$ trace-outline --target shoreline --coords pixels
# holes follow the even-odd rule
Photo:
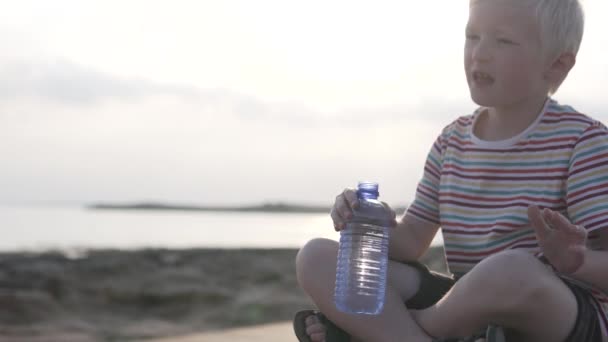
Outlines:
[[[22,252],[0,253],[0,306],[4,309],[0,314],[1,337],[19,337],[25,340],[53,336],[81,336],[77,340],[110,341],[136,339],[140,340],[203,333],[226,329],[289,321],[296,311],[313,306],[297,285],[294,260],[297,252],[296,248],[254,249],[219,249],[201,248],[195,249],[89,250],[71,259],[59,252]],[[443,251],[441,247],[432,247],[423,259],[433,269],[442,271]]]
[[[198,212],[243,212],[280,213],[309,213],[313,214],[324,213],[329,213],[331,209],[331,205],[326,206],[285,203],[280,202],[276,203],[265,203],[256,205],[244,206],[212,206],[188,205],[161,203],[136,202],[127,204],[123,203],[96,203],[85,205],[85,208],[89,210],[114,210],[137,211],[175,211]],[[405,207],[397,207],[394,209],[399,215],[406,211]]]

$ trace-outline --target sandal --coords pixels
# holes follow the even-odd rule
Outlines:
[[[293,322],[294,333],[300,342],[312,342],[306,332],[306,318],[312,315],[316,315],[320,322],[326,326],[326,342],[350,342],[350,335],[337,326],[332,322],[322,313],[316,310],[303,310],[296,313]],[[435,342],[475,342],[479,339],[485,339],[485,342],[506,342],[504,331],[501,327],[494,325],[489,325],[486,330],[477,334],[464,338],[437,338],[432,341]]]
[[[506,342],[506,336],[503,328],[499,326],[493,325],[489,325],[486,331],[486,337],[485,335],[486,342]]]
[[[332,322],[322,313],[316,310],[303,310],[296,313],[294,317],[293,324],[294,331],[296,336],[300,342],[312,342],[306,332],[306,318],[314,314],[318,318],[320,322],[326,326],[326,342],[350,342],[350,335],[337,326]]]

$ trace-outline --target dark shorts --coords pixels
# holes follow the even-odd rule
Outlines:
[[[574,327],[565,342],[602,342],[601,331],[596,311],[591,302],[590,293],[576,284],[567,279],[561,278],[572,292],[576,298],[578,310],[577,319]],[[418,310],[432,306],[443,297],[456,282],[454,278],[429,270],[425,265],[416,262],[407,264],[417,269],[421,276],[420,290],[404,304],[410,309]],[[507,340],[518,341],[514,338],[509,340],[509,334],[507,331]]]

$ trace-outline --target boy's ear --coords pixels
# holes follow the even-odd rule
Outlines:
[[[569,72],[574,66],[576,62],[576,58],[575,54],[567,52],[569,53],[564,53],[559,56],[553,62],[549,67],[545,74],[545,76],[550,84],[559,84],[565,79]]]

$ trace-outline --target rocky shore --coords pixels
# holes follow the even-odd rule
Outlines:
[[[296,310],[312,306],[296,282],[294,262],[297,249],[205,249],[171,250],[156,249],[131,251],[107,250],[81,251],[77,253],[50,252],[36,253],[0,253],[0,341],[123,341],[185,334],[234,327],[289,320]],[[441,248],[434,248],[423,258],[434,270],[445,271]]]

